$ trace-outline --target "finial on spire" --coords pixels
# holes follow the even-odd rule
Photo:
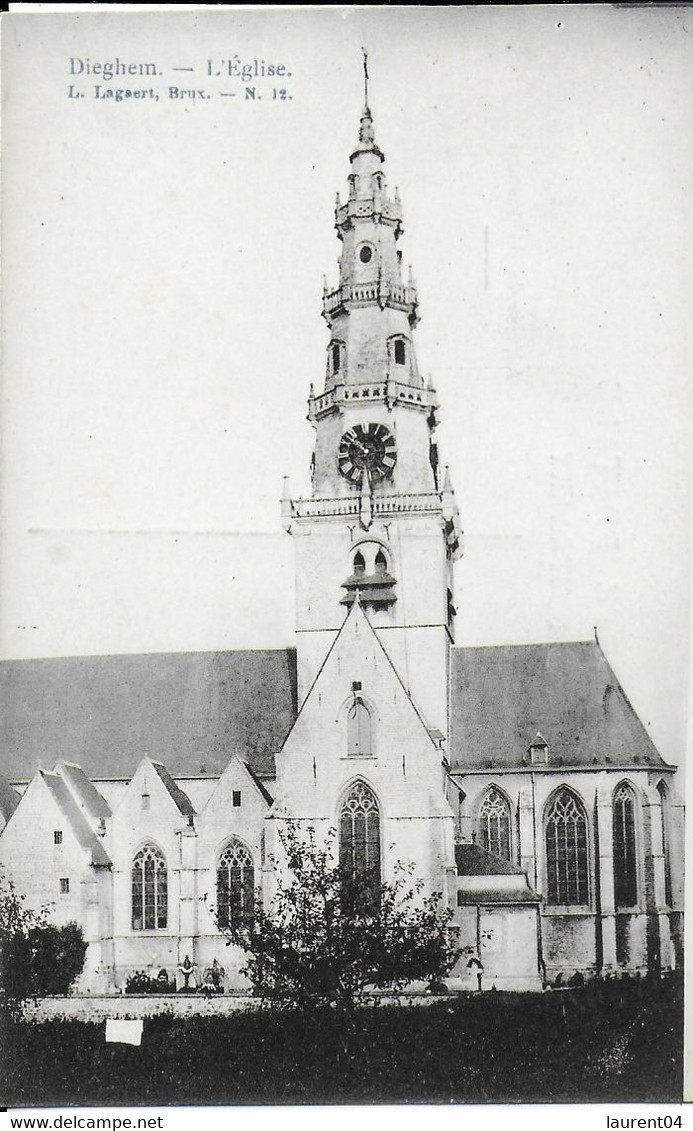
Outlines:
[[[366,47],[362,47],[364,76],[364,105],[368,108],[368,70],[367,66],[368,54]]]

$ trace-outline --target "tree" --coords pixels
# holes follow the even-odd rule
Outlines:
[[[441,892],[422,897],[422,882],[411,883],[412,868],[397,865],[394,883],[384,883],[372,877],[351,874],[334,862],[334,831],[323,846],[317,843],[313,828],[303,840],[290,825],[281,835],[290,877],[286,881],[279,873],[276,892],[267,910],[257,900],[253,915],[231,911],[222,929],[228,943],[241,947],[249,957],[241,972],[248,977],[255,993],[264,1000],[299,1007],[335,1004],[342,1011],[350,1011],[368,989],[398,991],[413,981],[438,982],[449,973],[461,952],[456,945],[456,929],[451,926],[452,911],[444,906]]]
[[[0,993],[3,1004],[13,1013],[17,1012],[23,1002],[31,993],[31,950],[28,940],[30,930],[45,923],[46,911],[36,913],[26,906],[26,897],[17,892],[16,885],[0,870]]]
[[[13,882],[0,869],[0,1003],[14,1015],[19,1014],[23,1002],[29,998],[54,994],[66,994],[83,967],[87,946],[80,927],[73,923],[60,928],[48,923],[48,910],[44,908],[37,912],[27,906],[26,897],[18,892]]]

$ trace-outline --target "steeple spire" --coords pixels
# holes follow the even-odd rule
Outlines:
[[[382,164],[384,156],[375,141],[373,121],[368,98],[368,84],[369,80],[368,69],[368,53],[366,48],[362,46],[364,79],[364,105],[360,120],[359,135],[359,143],[351,157],[352,165],[356,156],[362,153],[374,153]]]

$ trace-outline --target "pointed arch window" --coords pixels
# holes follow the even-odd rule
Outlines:
[[[569,789],[563,788],[555,796],[547,813],[546,828],[547,899],[549,904],[561,906],[586,905],[589,901],[587,831],[587,820],[584,806]]]
[[[371,714],[369,709],[361,698],[355,695],[353,702],[348,708],[347,717],[347,756],[373,756],[373,733]]]
[[[168,895],[167,886],[167,867],[164,855],[155,845],[146,844],[136,855],[133,861],[131,877],[132,889],[132,929],[136,931],[145,930],[166,929],[167,925]]]
[[[511,820],[510,805],[502,793],[496,787],[491,787],[484,796],[479,811],[479,838],[481,846],[487,851],[506,860],[511,861]]]
[[[635,795],[633,790],[627,783],[622,783],[615,791],[613,803],[613,854],[615,907],[619,909],[634,907],[637,903],[637,870],[635,816]]]
[[[255,886],[253,858],[248,848],[235,838],[227,844],[220,855],[217,868],[217,922],[220,929],[226,929],[232,921],[235,925],[251,926],[254,916]]]
[[[366,783],[358,781],[352,786],[342,804],[339,821],[339,854],[340,866],[350,878],[368,880],[370,885],[379,885],[381,872],[380,851],[380,815],[378,803],[374,793]]]

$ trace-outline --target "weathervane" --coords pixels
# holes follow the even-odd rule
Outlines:
[[[368,105],[368,72],[367,65],[368,53],[366,47],[362,47],[363,57],[364,81],[364,103],[367,108]]]

